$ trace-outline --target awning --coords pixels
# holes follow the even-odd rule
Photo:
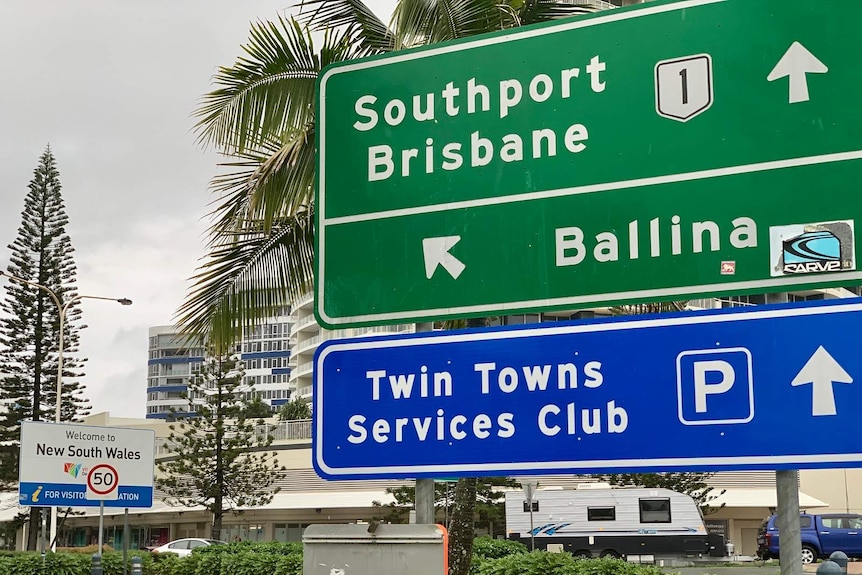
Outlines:
[[[709,506],[716,507],[723,505],[729,508],[777,508],[777,497],[776,488],[727,488],[723,494],[718,495],[722,490],[715,487],[709,494],[718,496],[709,502]],[[799,503],[800,509],[820,508],[828,507],[828,504],[814,497],[799,491]]]

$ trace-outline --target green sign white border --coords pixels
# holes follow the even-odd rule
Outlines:
[[[629,180],[516,194],[327,218],[325,169],[326,157],[326,110],[322,103],[325,99],[328,80],[336,75],[485,46],[573,30],[607,23],[727,2],[729,0],[681,0],[676,2],[614,10],[610,13],[581,18],[565,23],[555,23],[526,30],[500,33],[474,40],[469,40],[332,66],[324,70],[318,81],[318,120],[321,128],[317,132],[318,163],[317,167],[315,289],[315,314],[320,324],[332,328],[438,319],[444,317],[491,315],[502,312],[511,313],[541,309],[560,309],[595,306],[623,301],[644,301],[762,291],[779,291],[785,287],[827,287],[851,284],[862,279],[862,271],[809,275],[796,275],[748,281],[731,281],[680,287],[625,291],[506,302],[333,317],[327,314],[324,307],[326,227],[334,225],[388,219],[406,216],[592,193],[597,193],[664,184],[693,181],[719,177],[862,159],[862,150],[801,157]]]

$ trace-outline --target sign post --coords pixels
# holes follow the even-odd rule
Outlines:
[[[23,422],[21,435],[19,486],[19,505],[70,507],[97,506],[141,508],[152,506],[154,478],[153,474],[155,437],[154,430],[88,426],[84,425],[35,422]]]
[[[327,479],[408,478],[454,475],[531,475],[543,473],[583,473],[816,468],[862,466],[854,407],[862,400],[862,361],[852,334],[862,332],[862,303],[801,304],[534,325],[529,327],[447,332],[324,342],[316,353],[314,384],[313,461],[318,474]]]
[[[854,229],[862,214],[855,183],[862,177],[862,107],[862,80],[853,56],[862,50],[856,23],[862,19],[862,5],[832,0],[810,3],[775,0],[684,0],[650,3],[547,25],[514,30],[337,65],[324,70],[318,85],[318,149],[316,313],[320,323],[330,328],[613,304],[853,284],[862,279],[856,255],[861,246]]]

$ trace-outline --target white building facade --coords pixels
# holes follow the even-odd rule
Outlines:
[[[200,368],[206,357],[205,347],[200,338],[191,338],[177,332],[175,326],[154,326],[149,329],[146,419],[167,419],[173,414],[180,415],[188,411],[188,400],[183,397],[187,394],[190,380]],[[287,309],[277,315],[267,319],[243,335],[238,347],[245,371],[243,383],[253,389],[253,393],[259,397],[275,411],[290,399],[290,334],[293,318]]]

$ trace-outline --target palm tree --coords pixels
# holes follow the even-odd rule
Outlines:
[[[391,28],[382,22],[361,0],[310,0],[302,5],[298,18],[254,23],[242,54],[231,67],[220,67],[213,80],[217,88],[206,94],[196,114],[199,143],[213,147],[226,158],[226,172],[212,180],[214,199],[208,258],[193,278],[193,288],[179,311],[179,324],[188,332],[205,335],[214,343],[232,341],[240,330],[269,315],[310,289],[313,279],[313,238],[315,149],[315,80],[325,66],[337,62],[575,15],[612,5],[596,0],[434,0],[400,0],[394,11]],[[311,33],[324,31],[320,50],[315,49]]]
[[[180,322],[186,332],[205,335],[216,344],[233,342],[239,330],[285,306],[310,288],[313,277],[314,154],[315,128],[315,80],[325,66],[337,62],[591,12],[602,2],[595,0],[399,0],[389,28],[360,0],[310,0],[304,4],[298,20],[280,18],[276,21],[253,24],[249,41],[233,66],[220,68],[213,81],[219,87],[205,95],[197,114],[199,140],[229,158],[228,173],[213,180],[216,197],[209,258],[194,278],[195,286],[180,310]],[[472,553],[474,503],[476,496],[476,478],[458,480],[450,541],[450,572],[454,575],[467,575]],[[315,52],[311,32],[324,30],[323,45]]]

